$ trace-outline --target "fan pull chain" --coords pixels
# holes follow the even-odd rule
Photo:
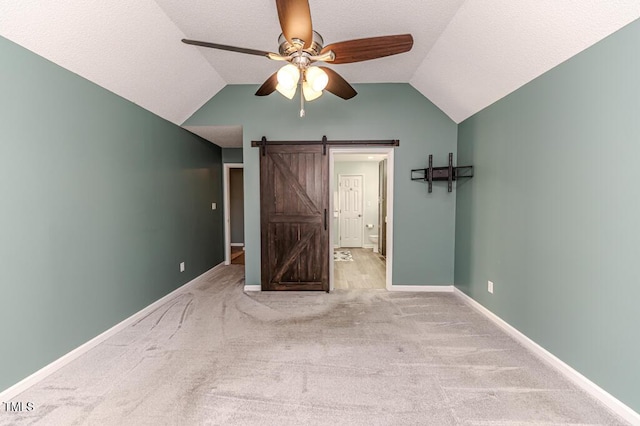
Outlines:
[[[300,118],[304,118],[305,117],[304,102],[303,85],[303,81],[304,77],[300,79]]]

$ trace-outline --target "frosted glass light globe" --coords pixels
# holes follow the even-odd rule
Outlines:
[[[277,79],[279,84],[284,90],[288,90],[295,89],[300,77],[300,72],[297,66],[291,64],[287,64],[280,69],[277,74]]]
[[[328,83],[329,78],[326,72],[320,68],[315,66],[312,66],[307,69],[305,73],[306,81],[310,84],[312,89],[317,92],[324,90]]]
[[[311,85],[306,81],[303,84],[303,94],[306,101],[312,101],[318,98],[323,94],[322,90],[318,91],[315,91]]]

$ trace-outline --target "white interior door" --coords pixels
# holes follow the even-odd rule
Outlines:
[[[341,247],[362,247],[363,221],[363,175],[340,175],[339,180],[339,235]]]

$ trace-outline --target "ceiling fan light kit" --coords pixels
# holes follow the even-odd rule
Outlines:
[[[284,96],[289,99],[293,99],[296,93],[296,86],[290,87],[284,87],[280,84],[276,84],[276,90]]]
[[[329,79],[327,73],[320,68],[315,66],[313,66],[308,68],[305,72],[305,80],[311,87],[315,91],[320,92],[326,88]]]
[[[312,86],[309,83],[305,82],[303,84],[303,95],[306,101],[312,101],[318,98],[323,94],[322,90],[314,90]]]
[[[187,44],[266,57],[272,60],[289,62],[269,77],[257,91],[255,96],[267,96],[275,91],[292,100],[297,91],[297,85],[301,86],[300,95],[301,108],[300,117],[304,117],[304,100],[311,101],[321,96],[325,90],[345,100],[354,97],[357,93],[349,83],[331,68],[312,66],[315,62],[344,64],[364,61],[399,54],[411,50],[414,41],[410,34],[383,36],[345,41],[331,44],[325,47],[323,37],[313,30],[308,0],[275,0],[282,32],[278,40],[279,45],[278,54],[270,52],[200,41],[184,39],[182,41]]]
[[[292,64],[288,64],[279,69],[277,73],[278,87],[286,91],[292,90],[293,88],[295,94],[295,88],[300,78],[300,72],[299,68]]]

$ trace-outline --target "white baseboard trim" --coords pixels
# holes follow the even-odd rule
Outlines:
[[[387,290],[391,291],[408,292],[454,292],[454,286],[452,285],[432,286],[434,285],[393,285]]]
[[[245,285],[244,287],[244,291],[247,292],[261,291],[261,285]]]
[[[375,247],[375,245],[373,244],[365,244],[364,243],[363,248],[370,249],[374,249]]]
[[[117,324],[83,344],[42,368],[19,382],[0,392],[0,401],[8,401],[15,397],[53,373],[71,362],[120,331],[152,312],[171,299],[183,292],[196,283],[203,277],[223,266],[224,262],[219,264],[190,281]]]
[[[244,243],[230,243],[230,246],[235,247],[244,247]]]
[[[457,288],[455,288],[455,293],[470,306],[485,316],[493,322],[521,344],[549,365],[557,370],[573,383],[598,400],[618,415],[633,425],[640,425],[640,414],[636,412],[580,373],[535,342],[475,300]]]

